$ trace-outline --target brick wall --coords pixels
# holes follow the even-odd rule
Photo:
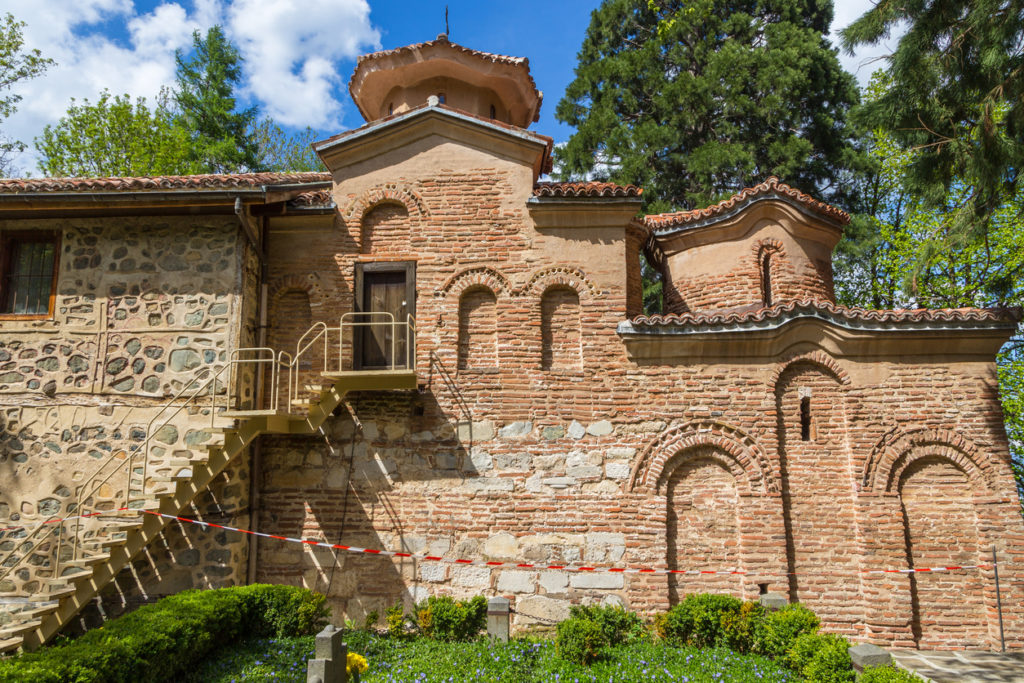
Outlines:
[[[935,616],[948,608],[934,592],[924,591],[905,574],[867,575],[865,569],[960,563],[996,544],[1009,562],[1020,562],[1024,535],[1009,467],[991,363],[831,357],[803,336],[777,359],[680,358],[640,364],[629,359],[614,326],[638,306],[635,230],[535,229],[526,208],[532,177],[515,164],[445,147],[445,163],[393,157],[337,174],[339,217],[333,227],[271,226],[273,281],[308,282],[314,318],[329,320],[350,309],[355,260],[416,259],[419,391],[351,395],[361,431],[346,417],[331,418],[319,437],[265,436],[260,525],[266,531],[361,546],[500,561],[743,570],[742,576],[625,575],[464,566],[351,555],[270,542],[261,543],[257,579],[301,584],[327,592],[338,621],[434,594],[512,596],[518,627],[564,616],[573,602],[619,603],[647,613],[664,609],[687,591],[708,590],[754,598],[761,584],[804,601],[820,613],[827,629],[881,643],[992,646],[994,602],[990,570],[957,576],[985,618],[954,629]],[[773,297],[831,296],[830,269],[807,248],[797,269],[790,230],[779,237],[778,220],[746,238],[727,280],[675,281],[707,307],[761,300],[758,253],[765,239],[779,239],[783,254],[771,262]],[[970,483],[976,524],[973,545],[938,547],[940,507],[929,509],[919,496],[918,462],[950,463]],[[354,248],[379,202],[404,205],[408,248],[374,238],[370,254]],[[1024,576],[1008,568],[1002,575],[1007,632],[1014,647],[1024,647]],[[951,489],[949,525],[965,524],[967,498]],[[574,358],[578,343],[581,361],[568,373],[557,366],[558,350]],[[800,404],[809,399],[808,441],[804,441]]]

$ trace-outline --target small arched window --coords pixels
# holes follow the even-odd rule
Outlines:
[[[773,302],[772,287],[772,259],[774,255],[774,251],[764,251],[761,256],[760,264],[761,268],[760,278],[761,280],[761,290],[762,302],[765,307],[771,306]]]
[[[488,116],[492,119],[496,119],[496,108],[494,104],[490,105],[490,116]]]

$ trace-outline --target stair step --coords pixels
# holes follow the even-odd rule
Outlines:
[[[62,588],[54,588],[46,593],[38,594],[31,596],[33,599],[44,600],[48,600],[46,601],[57,599],[73,594],[77,591],[77,587],[67,585]]]
[[[0,640],[0,653],[11,652],[21,646],[23,639],[21,636],[16,637],[3,640]]]
[[[199,456],[198,457],[189,459],[172,459],[165,465],[172,467],[191,467],[198,464],[204,464],[208,461],[205,457]]]
[[[25,633],[33,630],[39,627],[42,623],[42,619],[34,619],[0,629],[0,639],[5,639],[20,636]]]
[[[66,566],[87,568],[104,562],[109,559],[109,553],[92,557],[82,558],[74,560],[69,560],[63,563]],[[68,575],[60,578],[71,579],[75,575]]]
[[[93,550],[101,550],[124,545],[127,541],[127,537],[122,538],[110,538],[97,541],[84,541],[81,543],[81,547]]]
[[[66,574],[59,577],[55,577],[42,579],[43,583],[50,586],[62,586],[71,584],[79,580],[89,578],[93,575],[93,568],[89,567],[81,571],[70,574]],[[66,561],[65,565],[71,564]]]
[[[22,613],[33,618],[39,618],[55,612],[59,607],[59,602],[55,601],[48,604],[35,607]]]
[[[273,409],[267,410],[247,410],[225,411],[220,414],[225,417],[240,418],[262,417],[271,416],[284,416],[289,414],[285,411]]]

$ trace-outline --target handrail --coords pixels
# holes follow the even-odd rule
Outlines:
[[[390,311],[349,312],[342,315],[336,328],[321,322],[314,323],[297,341],[294,355],[284,351],[276,352],[268,347],[251,347],[232,350],[224,364],[202,367],[168,400],[162,404],[146,425],[146,436],[144,442],[111,453],[75,490],[76,503],[67,506],[67,511],[49,516],[26,536],[16,541],[15,547],[0,559],[0,579],[7,577],[30,557],[53,535],[57,534],[52,565],[55,578],[59,577],[63,552],[68,543],[72,544],[71,558],[78,559],[83,532],[83,520],[99,512],[95,496],[118,473],[125,471],[124,508],[130,508],[134,498],[146,499],[146,486],[155,436],[187,409],[203,406],[206,397],[212,428],[221,409],[229,410],[238,399],[236,383],[242,365],[260,366],[268,363],[271,368],[271,392],[267,403],[272,410],[280,410],[282,370],[287,370],[288,412],[299,393],[299,366],[304,357],[323,339],[323,373],[331,371],[331,334],[338,333],[337,370],[342,371],[345,366],[345,328],[351,328],[351,342],[354,352],[356,328],[385,327],[390,333],[390,352],[385,359],[390,370],[398,367],[398,345],[405,338],[404,367],[414,368],[416,360],[416,322],[414,316],[406,314],[406,321],[398,321]],[[136,461],[142,455],[142,470],[138,490],[134,488]],[[9,566],[3,566],[31,541],[31,546]],[[64,534],[65,527],[73,518],[73,533]],[[61,519],[61,515],[70,513],[75,516]],[[254,354],[254,358],[243,358],[246,353]]]
[[[51,526],[44,522],[33,529],[31,533],[20,539],[15,539],[15,547],[10,550],[0,561],[0,582],[4,579],[22,563],[20,559],[9,566],[4,567],[14,554],[34,537],[41,530],[45,528],[48,531],[39,539],[26,551],[21,556],[21,558],[30,556],[56,531],[62,527],[62,525]],[[55,567],[54,572],[56,577],[59,570],[59,552],[57,558],[58,563]]]

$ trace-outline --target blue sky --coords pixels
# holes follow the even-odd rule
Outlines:
[[[26,46],[38,48],[59,63],[42,77],[18,85],[16,91],[24,97],[18,112],[3,124],[3,134],[29,143],[30,151],[15,161],[22,172],[37,174],[31,142],[49,124],[57,122],[73,97],[94,100],[102,90],[152,98],[165,86],[173,84],[175,49],[189,47],[193,30],[221,24],[246,58],[242,102],[255,105],[288,129],[310,126],[327,136],[363,123],[346,90],[358,54],[432,39],[444,30],[444,10],[448,5],[451,40],[475,49],[529,58],[532,73],[545,98],[536,130],[563,142],[573,131],[554,119],[554,108],[572,77],[578,51],[597,0],[522,1],[511,3],[452,0],[446,2],[395,0],[6,0],[0,0],[0,12],[10,12],[25,23]],[[864,83],[873,66],[865,63],[884,50],[883,46],[841,60]],[[846,25],[869,6],[869,0],[838,2],[834,30]]]

